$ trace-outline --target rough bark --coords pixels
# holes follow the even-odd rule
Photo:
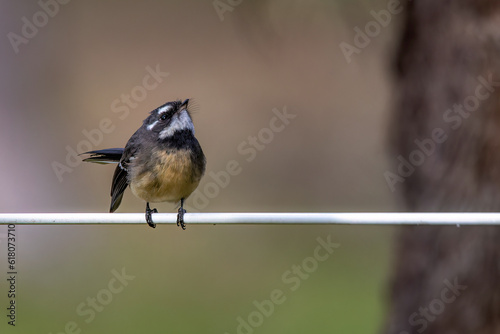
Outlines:
[[[500,211],[500,2],[487,0],[420,0],[409,3],[396,62],[396,86],[397,96],[392,137],[394,162],[399,155],[408,160],[412,153],[415,161],[421,150],[414,140],[428,143],[423,164],[416,166],[412,174],[404,178],[404,182],[396,184],[395,195],[403,198],[407,211]],[[500,333],[500,227],[413,227],[402,229],[398,241],[396,261],[390,289],[390,305],[386,333]],[[446,139],[441,143],[432,140],[435,129],[442,129]],[[463,287],[455,295],[448,285],[456,283]],[[494,82],[489,85],[483,80]]]

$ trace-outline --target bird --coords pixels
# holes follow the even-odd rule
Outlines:
[[[131,136],[124,148],[115,148],[89,151],[82,153],[89,156],[82,161],[104,164],[117,163],[112,180],[110,212],[116,211],[120,205],[125,191],[128,185],[133,194],[146,202],[145,218],[147,223],[152,229],[156,227],[151,215],[158,212],[157,208],[150,209],[150,203],[169,202],[180,203],[177,218],[177,225],[185,231],[184,215],[186,211],[183,206],[185,200],[197,187],[205,171],[206,163],[206,158],[200,145],[194,134],[194,127],[189,109],[189,99],[168,102],[153,110],[143,122],[142,126]]]

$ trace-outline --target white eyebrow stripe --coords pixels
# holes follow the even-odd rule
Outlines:
[[[172,105],[168,105],[166,106],[165,106],[159,109],[158,111],[158,115],[160,115],[169,111],[173,108]]]

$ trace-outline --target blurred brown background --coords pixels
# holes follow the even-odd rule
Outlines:
[[[394,198],[382,175],[394,161],[386,153],[386,136],[391,100],[388,69],[401,17],[397,15],[348,63],[339,46],[343,42],[353,44],[356,26],[363,27],[375,18],[369,13],[387,8],[383,1],[238,1],[220,16],[211,1],[74,1],[58,5],[57,12],[15,51],[11,32],[23,37],[24,17],[33,24],[34,16],[43,21],[43,6],[35,1],[0,2],[1,10],[0,168],[3,178],[0,194],[0,212],[106,212],[109,206],[109,191],[113,167],[75,163],[74,168],[67,165],[67,146],[74,150],[86,138],[82,131],[96,130],[103,119],[109,119],[113,127],[93,149],[123,146],[150,111],[168,100],[192,98],[196,101],[195,131],[208,159],[207,172],[199,188],[213,181],[208,173],[222,171],[231,159],[239,162],[243,170],[201,210],[206,211],[395,211]],[[120,332],[237,333],[238,317],[246,318],[256,310],[253,302],[266,299],[274,288],[287,291],[286,300],[253,331],[260,333],[347,332],[375,332],[381,328],[384,310],[385,280],[391,257],[390,227],[270,227],[189,226],[185,233],[173,226],[159,226],[155,231],[145,226],[18,226],[18,323],[24,333],[59,333],[73,320],[84,333]],[[330,237],[341,246],[306,279],[302,279],[300,289],[290,292],[281,275],[313,254],[318,239]],[[123,269],[135,278],[88,323],[76,310],[78,305],[107,287],[113,271]],[[282,132],[274,133],[273,139],[249,162],[237,147],[269,125],[274,108],[296,115]],[[111,106],[114,101],[142,86],[148,67],[170,73],[156,88],[148,91],[126,117]],[[120,212],[143,212],[145,204],[127,191]],[[58,178],[53,167],[55,161],[72,169]],[[17,331],[2,316],[1,333]],[[176,212],[173,204],[157,204],[159,212]],[[0,253],[4,254],[6,229],[0,231]],[[189,213],[198,211],[189,198],[186,207]],[[3,307],[7,286],[0,285]]]

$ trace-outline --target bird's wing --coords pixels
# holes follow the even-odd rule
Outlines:
[[[127,143],[124,149],[119,163],[115,170],[112,181],[111,193],[111,197],[110,212],[114,212],[119,206],[122,200],[124,192],[128,185],[128,170],[130,162],[135,158],[135,154],[140,148],[140,144],[137,139],[139,138],[140,134],[138,129],[132,136]]]
[[[112,181],[111,194],[112,199],[111,200],[110,208],[110,212],[114,212],[119,206],[122,200],[124,192],[128,184],[126,167],[123,167],[121,161],[117,166],[114,173]]]

